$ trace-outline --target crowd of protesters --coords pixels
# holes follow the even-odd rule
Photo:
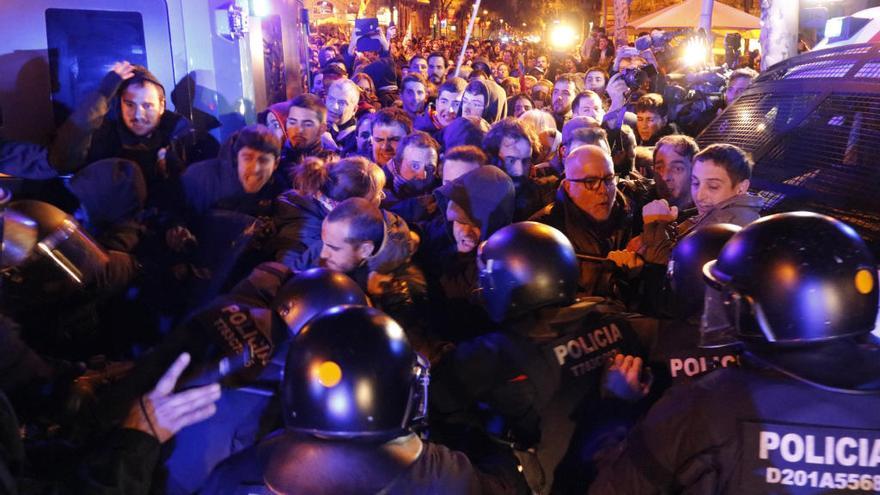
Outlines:
[[[733,144],[697,145],[695,133],[747,89],[758,73],[748,68],[734,70],[722,90],[723,100],[700,125],[676,123],[655,77],[632,84],[623,73],[652,65],[660,77],[672,70],[669,59],[615,43],[599,28],[577,49],[561,54],[531,43],[473,40],[463,49],[459,40],[403,37],[392,27],[372,35],[382,48],[358,52],[359,35],[313,35],[307,92],[260,110],[258,120],[218,144],[166,106],[165,89],[146,68],[120,61],[60,128],[51,148],[3,141],[4,174],[44,179],[73,174],[56,189],[44,188],[34,198],[56,204],[75,218],[106,256],[88,285],[50,279],[46,267],[23,265],[7,276],[2,289],[4,393],[12,404],[2,424],[17,440],[3,452],[0,481],[9,493],[31,493],[29,486],[53,487],[65,493],[237,493],[237,487],[270,485],[268,475],[233,462],[247,451],[257,460],[269,433],[293,419],[281,416],[277,392],[287,349],[306,323],[301,308],[330,303],[334,295],[317,302],[287,286],[305,281],[341,287],[399,323],[409,343],[432,364],[427,440],[464,453],[437,457],[440,471],[478,478],[468,493],[583,493],[609,486],[608,475],[596,474],[601,460],[672,383],[683,377],[666,360],[673,341],[657,335],[670,321],[691,332],[673,344],[692,350],[701,308],[680,309],[691,294],[669,292],[666,273],[680,240],[713,224],[747,225],[760,217],[761,201],[749,191],[753,160]],[[574,248],[577,304],[560,313],[529,305],[512,320],[481,301],[481,279],[494,268],[483,266],[494,235],[522,222],[550,226]],[[494,265],[515,272],[517,263],[541,263],[541,254]],[[326,281],[316,267],[347,275],[349,282]],[[362,461],[353,454],[336,460],[340,472]],[[13,205],[8,209],[43,221],[37,210]],[[529,231],[541,243],[549,228]],[[429,493],[459,493],[450,484]],[[580,379],[571,382],[556,376],[567,371]],[[546,367],[558,361],[564,372]]]

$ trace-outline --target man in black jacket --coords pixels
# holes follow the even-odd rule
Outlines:
[[[580,288],[585,294],[596,296],[620,296],[615,292],[617,267],[636,270],[645,263],[624,250],[634,233],[631,201],[617,189],[618,177],[614,172],[611,157],[601,148],[592,144],[573,149],[565,161],[565,177],[558,189],[555,201],[534,215],[531,219],[555,227],[564,233],[572,243],[578,254],[590,256],[595,259],[581,262]],[[608,262],[600,260],[609,257]]]
[[[96,91],[63,124],[51,148],[50,160],[58,170],[65,173],[77,170],[86,164],[105,158],[124,158],[136,162],[140,167],[147,185],[149,204],[158,205],[160,209],[170,207],[174,197],[174,184],[185,166],[181,160],[178,140],[190,131],[190,123],[182,116],[165,108],[165,89],[155,76],[144,67],[119,61],[105,77]]]

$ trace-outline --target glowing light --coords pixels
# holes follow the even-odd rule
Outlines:
[[[860,294],[866,295],[872,292],[874,288],[874,277],[871,271],[867,269],[861,269],[856,273],[855,280],[855,287]]]
[[[318,382],[325,387],[330,388],[335,386],[342,380],[342,371],[339,365],[332,361],[325,361],[318,366],[315,373],[315,376]]]
[[[709,56],[709,48],[704,40],[693,38],[695,39],[690,39],[686,42],[681,59],[684,64],[689,67],[694,67],[701,66],[706,64]]]
[[[572,27],[565,25],[558,25],[551,30],[550,35],[550,43],[554,48],[561,49],[565,49],[570,47],[574,44],[576,36],[574,29]]]
[[[370,381],[362,378],[356,385],[355,390],[355,399],[359,410],[371,410],[373,406],[373,400],[372,387]]]
[[[827,20],[825,26],[824,34],[826,38],[833,38],[841,36],[843,29],[843,17],[835,17]]]
[[[257,17],[263,17],[267,16],[271,14],[271,5],[269,0],[252,0],[251,4],[253,15]]]
[[[349,396],[347,391],[340,388],[331,392],[328,399],[328,408],[330,413],[337,418],[346,418],[349,416],[351,407]]]

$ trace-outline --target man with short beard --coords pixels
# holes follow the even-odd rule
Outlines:
[[[428,101],[428,84],[424,77],[418,72],[413,72],[402,79],[402,88],[401,99],[404,109],[413,121],[425,113]]]
[[[564,124],[572,115],[572,104],[576,96],[580,91],[580,83],[577,78],[572,75],[564,74],[557,78],[552,91],[551,98],[552,113],[557,125],[557,130],[561,131]]]
[[[427,73],[427,77],[430,82],[436,86],[440,86],[446,79],[447,68],[446,65],[446,60],[442,53],[434,52],[429,55],[427,59],[428,66]]]
[[[533,128],[512,117],[507,117],[493,125],[483,140],[483,147],[491,162],[506,172],[512,179],[516,193],[515,198],[514,221],[524,221],[552,201],[558,181],[555,176],[539,174],[534,166],[538,156],[539,145],[538,137]],[[542,170],[550,168],[542,166]]]
[[[165,89],[156,77],[144,67],[124,61],[116,63],[101,82],[97,90],[65,121],[51,147],[49,157],[53,166],[63,173],[75,172],[87,164],[106,158],[121,158],[131,160],[138,164],[146,182],[148,192],[147,203],[166,208],[172,207],[173,189],[172,185],[184,168],[176,141],[191,131],[190,123],[181,115],[166,109]],[[119,109],[118,114],[108,113],[113,106]]]
[[[296,97],[292,100],[285,125],[291,148],[290,155],[283,157],[282,164],[287,168],[301,163],[305,157],[312,156],[320,157],[324,151],[321,139],[322,134],[327,130],[327,109],[321,99],[309,92]]]
[[[436,185],[439,144],[425,132],[415,131],[403,139],[399,145],[395,157],[385,166],[386,178],[385,198],[380,206],[400,215],[409,223],[425,220],[431,216],[437,208],[431,193]]]
[[[245,127],[229,138],[230,157],[224,156],[191,165],[181,177],[185,202],[185,224],[174,226],[166,231],[166,242],[172,251],[179,252],[198,240],[193,232],[198,233],[206,214],[213,210],[231,211],[257,219],[272,217],[276,196],[292,187],[289,178],[279,167],[281,145],[272,131],[261,125]]]

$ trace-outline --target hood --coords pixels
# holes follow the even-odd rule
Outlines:
[[[268,107],[267,111],[272,113],[276,118],[282,125],[286,122],[291,104],[291,100],[288,100],[273,104]]]
[[[482,117],[490,124],[493,124],[506,116],[507,112],[507,99],[506,92],[498,84],[491,80],[479,81],[486,87],[488,96],[488,101],[484,109]]]
[[[386,274],[390,273],[408,263],[415,250],[414,244],[407,224],[400,216],[386,210],[382,210],[385,226],[383,240],[375,254],[367,259],[368,270]]]
[[[515,192],[513,183],[509,176],[495,166],[487,165],[474,170],[439,188],[434,192],[439,205],[445,205],[450,201],[454,202],[474,221],[481,230],[481,240],[485,240],[498,229],[511,223],[513,218]]]
[[[146,197],[146,185],[139,166],[133,162],[125,159],[110,158],[92,163],[79,171],[70,180],[69,187],[85,209],[91,226],[96,227],[107,226],[134,217],[142,210]]]

